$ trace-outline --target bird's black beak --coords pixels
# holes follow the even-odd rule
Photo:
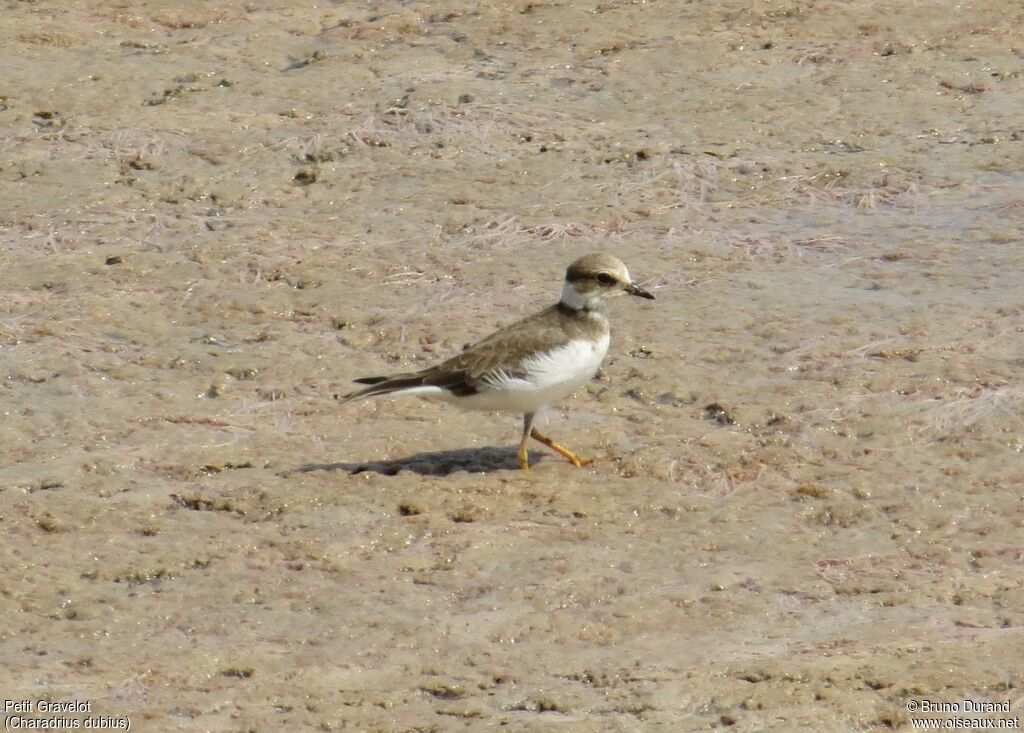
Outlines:
[[[653,300],[655,296],[646,290],[632,283],[625,287],[625,292],[640,297]]]

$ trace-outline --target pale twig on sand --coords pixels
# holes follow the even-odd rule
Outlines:
[[[923,422],[918,429],[918,433],[929,433],[939,436],[946,436],[970,431],[984,421],[999,415],[1009,416],[1015,424],[1024,425],[1024,387],[1006,386],[993,388],[962,390],[954,398],[938,402],[932,401],[919,408],[923,416]]]

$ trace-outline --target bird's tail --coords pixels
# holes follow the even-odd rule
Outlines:
[[[424,382],[422,375],[411,373],[406,373],[387,377],[383,376],[367,377],[356,379],[356,383],[365,384],[370,386],[342,395],[334,395],[336,399],[342,404],[361,399],[390,394],[423,386]]]

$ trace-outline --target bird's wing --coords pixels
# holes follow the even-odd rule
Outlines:
[[[505,327],[476,343],[442,363],[421,372],[425,384],[441,386],[457,394],[473,394],[490,379],[499,376],[514,377],[523,375],[521,364],[524,359],[514,354],[530,354],[554,349],[565,341],[566,334],[555,307],[551,307]]]
[[[469,396],[482,390],[489,381],[524,376],[522,358],[510,357],[510,354],[522,353],[531,354],[550,350],[562,344],[567,337],[557,306],[553,306],[501,329],[438,365],[416,372],[398,374],[385,377],[366,377],[355,381],[369,386],[337,398],[345,402],[352,400],[427,387],[434,387],[445,390],[457,396]]]

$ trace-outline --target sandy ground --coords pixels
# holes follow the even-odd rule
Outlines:
[[[7,700],[81,701],[142,731],[528,731],[857,730],[908,728],[914,702],[1012,701],[1013,711],[993,716],[1021,720],[1024,677],[1024,249],[1024,12],[1018,2],[724,0],[720,2],[268,2],[5,1],[0,16],[0,532],[0,691]],[[615,303],[612,351],[595,383],[551,413],[546,432],[598,461],[582,471],[538,450],[534,471],[514,470],[519,417],[462,412],[412,399],[338,407],[331,398],[357,376],[426,365],[555,298],[566,263],[594,249],[617,253],[658,299]]]

